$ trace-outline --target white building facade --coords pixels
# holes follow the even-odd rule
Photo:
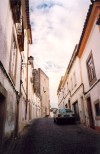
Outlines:
[[[64,76],[61,81],[60,88],[58,88],[58,96],[59,94],[58,100],[59,104],[57,105],[60,107],[67,107],[71,109],[75,112],[76,117],[76,121],[80,121],[81,123],[85,124],[85,117],[84,104],[83,100],[84,98],[83,91],[83,87],[81,74],[80,63],[79,58],[77,56],[77,51],[78,45],[76,45],[73,53],[68,66]]]
[[[29,84],[27,79],[28,77],[28,64],[29,46],[32,42],[31,30],[29,14],[29,0],[16,0],[14,1],[10,0],[8,1],[4,0],[0,6],[0,145],[7,139],[11,137],[13,137],[17,135],[19,131],[21,131],[25,123],[25,118],[29,120],[30,113],[29,108],[29,101],[30,100],[26,101],[28,99],[28,84]],[[27,115],[25,115],[26,111],[26,102],[27,102],[27,111]],[[22,67],[23,69],[23,64],[21,64],[25,62],[25,66],[23,70]],[[25,61],[22,60],[24,59]]]
[[[0,6],[0,143],[11,136],[13,136],[16,134],[17,124],[17,120],[16,122],[17,116],[17,105],[19,102],[20,82],[20,76],[21,60],[19,44],[18,39],[18,35],[16,27],[16,23],[19,22],[20,18],[20,17],[16,15],[16,19],[14,18],[15,14],[12,9],[12,5],[11,1],[8,1],[4,0]],[[20,15],[21,6],[19,2],[18,11]],[[16,4],[15,7],[16,9]]]
[[[99,61],[100,53],[100,31],[100,1],[96,1],[92,4],[91,4],[87,17],[87,21],[85,24],[85,29],[84,33],[82,33],[81,39],[78,51],[78,57],[80,58],[81,70],[83,83],[84,85],[85,103],[87,114],[86,118],[87,124],[90,127],[100,130],[100,65]]]
[[[58,93],[60,97],[57,98],[59,99],[59,98],[63,97],[63,102],[65,102],[65,104],[64,105],[60,105],[61,100],[58,100],[58,106],[64,106],[71,108],[75,113],[78,117],[81,123],[86,125],[87,126],[100,131],[100,66],[99,61],[100,53],[99,49],[100,43],[100,1],[96,0],[90,5],[89,9],[84,26],[80,40],[78,47],[77,45],[76,54],[74,51],[73,53],[64,77],[63,78],[62,83],[60,83],[60,89],[58,86]],[[63,89],[63,93],[64,95],[62,97],[61,89],[62,87]]]

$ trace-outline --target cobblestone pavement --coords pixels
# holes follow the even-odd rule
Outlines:
[[[90,129],[85,128],[80,125],[57,125],[54,123],[52,118],[44,118],[42,119],[38,119],[33,122],[27,130],[28,131],[23,132],[23,134],[18,138],[14,140],[10,143],[9,147],[5,148],[5,150],[1,153],[4,154],[100,154],[100,133],[97,133],[97,132]]]

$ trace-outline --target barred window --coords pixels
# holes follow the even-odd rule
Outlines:
[[[96,116],[100,116],[100,103],[99,102],[95,104],[95,110]]]
[[[16,77],[16,70],[17,56],[17,47],[16,42],[14,34],[13,36],[11,46],[10,60],[9,65],[9,73],[14,83],[15,83]]]
[[[89,82],[90,86],[96,81],[96,76],[94,64],[93,59],[92,53],[91,52],[88,58],[86,63],[87,65],[87,69]]]
[[[77,84],[76,77],[76,73],[74,71],[73,76],[74,86],[78,85]]]
[[[70,82],[71,86],[71,90],[73,90],[73,82],[71,77]]]

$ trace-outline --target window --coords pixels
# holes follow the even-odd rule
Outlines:
[[[68,105],[71,110],[71,107],[70,98],[68,101]]]
[[[73,90],[73,84],[72,77],[70,81],[71,83],[71,90]]]
[[[95,104],[95,110],[96,116],[100,116],[100,104],[98,99]]]
[[[67,92],[69,90],[68,83],[67,81]]]
[[[15,83],[16,77],[16,70],[17,56],[17,47],[14,35],[13,36],[11,46],[10,60],[9,67],[9,73],[14,83]]]
[[[92,52],[91,52],[88,58],[86,63],[87,65],[87,69],[89,82],[90,86],[96,81],[96,77],[94,64],[93,59]]]
[[[78,85],[77,84],[76,79],[76,75],[74,71],[73,76],[74,86]]]

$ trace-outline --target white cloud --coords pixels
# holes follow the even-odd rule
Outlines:
[[[31,47],[31,52],[34,57],[35,61],[35,67],[40,67],[48,76],[50,80],[50,93],[51,103],[52,107],[57,105],[57,98],[56,94],[60,79],[61,76],[64,75],[66,69],[72,53],[74,49],[74,47],[79,41],[84,23],[89,5],[91,1],[83,0],[85,1],[75,0],[72,1],[68,0],[69,1],[61,0],[30,0],[30,14],[32,26],[33,45]]]

